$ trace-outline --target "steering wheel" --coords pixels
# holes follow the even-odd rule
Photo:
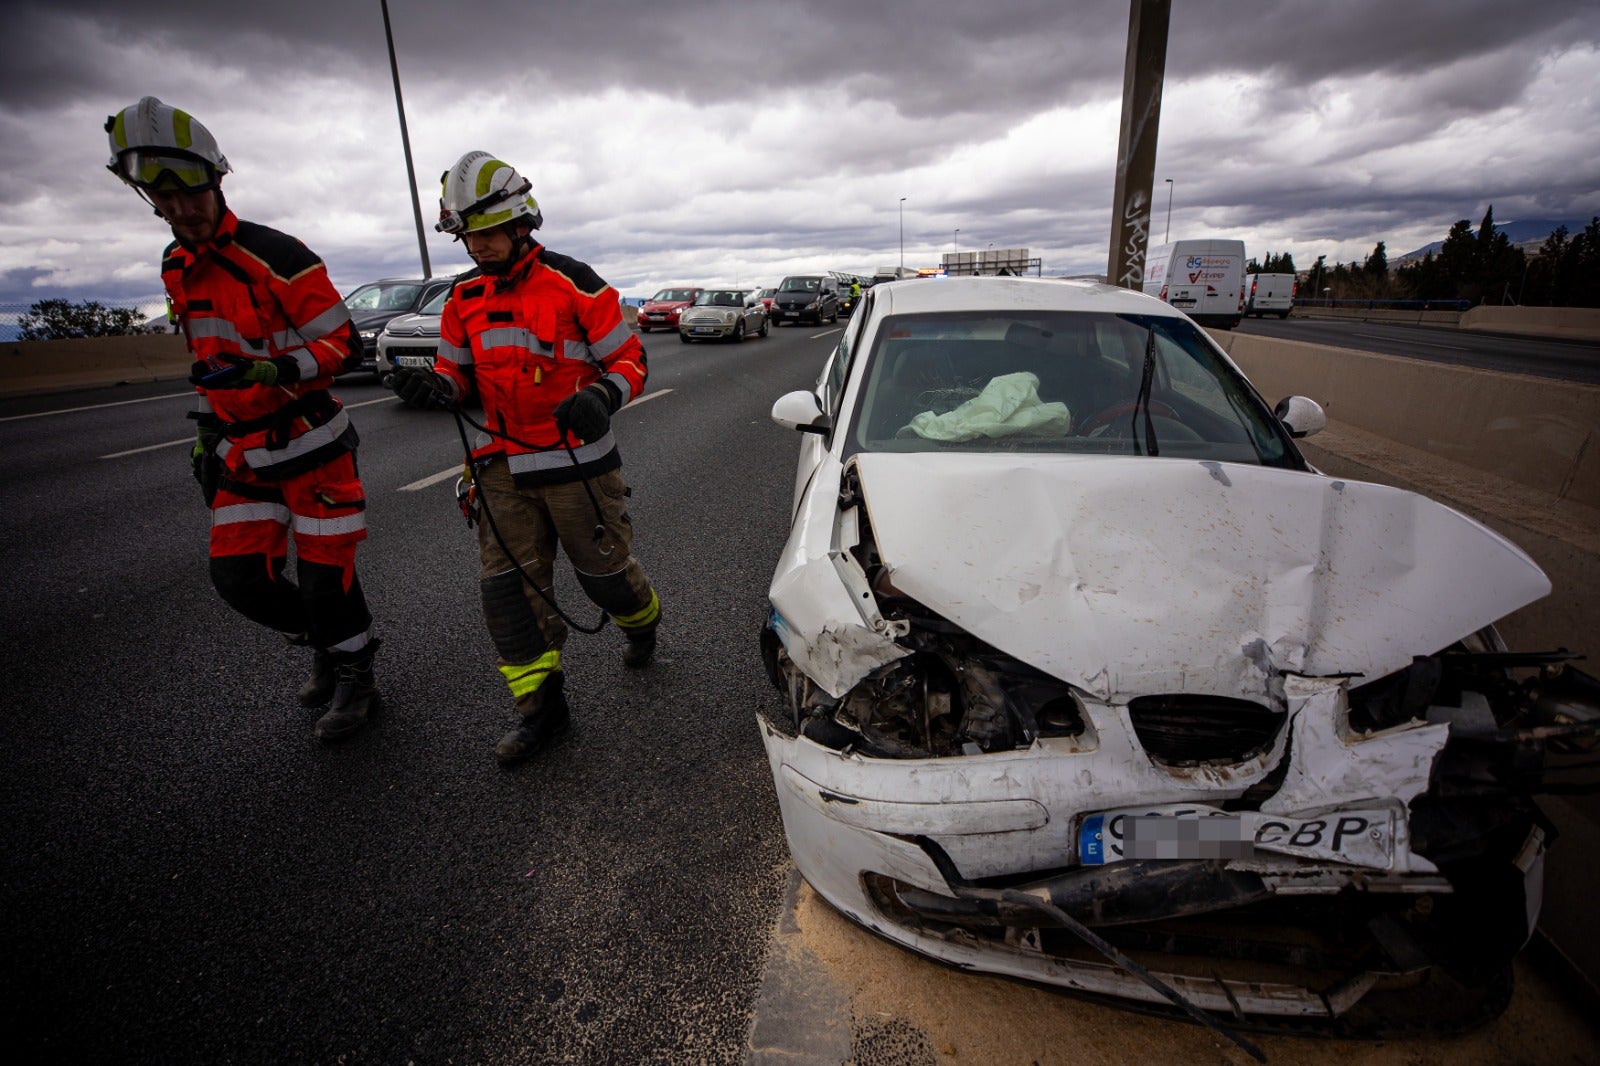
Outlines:
[[[1126,402],[1102,409],[1080,423],[1076,430],[1079,435],[1085,436],[1111,423],[1120,416],[1132,414],[1139,406],[1136,402]],[[1145,405],[1145,409],[1150,416],[1159,416],[1178,421],[1177,413],[1168,405],[1160,401],[1151,400]]]

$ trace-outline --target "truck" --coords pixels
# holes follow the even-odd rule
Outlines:
[[[1249,288],[1245,312],[1247,316],[1262,317],[1268,313],[1277,314],[1280,319],[1285,319],[1289,316],[1297,290],[1296,276],[1291,273],[1257,273],[1248,275]]]
[[[1149,252],[1142,286],[1143,290],[1182,310],[1199,325],[1229,329],[1236,327],[1243,318],[1246,300],[1245,249],[1241,240],[1214,238],[1180,240],[1154,247]]]
[[[919,277],[917,270],[900,266],[880,266],[876,271],[872,279],[872,284],[889,281]]]

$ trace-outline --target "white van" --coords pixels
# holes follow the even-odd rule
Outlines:
[[[1222,239],[1190,239],[1157,246],[1150,250],[1142,288],[1183,311],[1198,324],[1230,329],[1238,325],[1243,317],[1246,297],[1245,251],[1243,241]]]
[[[1269,313],[1277,314],[1280,319],[1285,319],[1289,316],[1296,293],[1296,276],[1291,273],[1257,273],[1248,275],[1249,289],[1245,312],[1247,316],[1261,317]]]

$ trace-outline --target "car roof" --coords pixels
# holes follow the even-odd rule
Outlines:
[[[878,312],[899,314],[956,311],[995,311],[1016,310],[1085,311],[1183,317],[1173,306],[1141,292],[1089,281],[995,276],[906,279],[879,283],[872,289]]]

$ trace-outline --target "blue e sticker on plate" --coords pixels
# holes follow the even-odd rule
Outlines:
[[[1080,831],[1079,840],[1080,862],[1086,865],[1100,865],[1106,863],[1103,834],[1104,815],[1096,814],[1086,818]]]

